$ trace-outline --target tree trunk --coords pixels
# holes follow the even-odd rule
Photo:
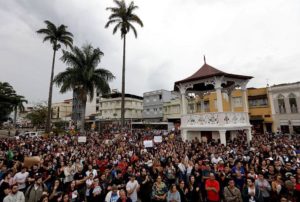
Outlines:
[[[52,104],[52,97],[53,85],[54,69],[55,61],[56,49],[55,47],[53,54],[53,59],[51,72],[50,83],[49,90],[48,103],[47,118],[46,123],[45,132],[48,133],[50,132],[51,116],[51,112],[52,112],[51,108]],[[57,45],[53,46],[56,47],[56,46]]]
[[[85,130],[85,118],[86,104],[87,100],[85,99],[86,100],[81,100],[81,104],[82,108],[81,111],[81,115],[80,119],[81,117],[80,126],[80,131],[81,135],[83,135]]]
[[[121,126],[123,129],[125,122],[125,61],[126,45],[126,35],[125,33],[123,40],[123,59],[122,76],[122,92],[121,109]]]
[[[13,121],[14,127],[16,127],[17,113],[17,107],[14,107],[14,120]]]

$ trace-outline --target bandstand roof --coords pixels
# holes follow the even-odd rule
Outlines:
[[[249,76],[234,74],[227,73],[211,66],[207,64],[206,65],[206,61],[203,66],[200,69],[190,76],[182,80],[176,81],[174,85],[174,89],[175,91],[179,89],[178,88],[177,85],[182,84],[183,84],[199,80],[199,84],[196,84],[193,86],[197,88],[193,90],[204,90],[204,88],[207,88],[205,90],[210,90],[211,87],[212,89],[214,88],[209,86],[205,87],[205,86],[203,82],[201,84],[201,80],[215,77],[219,77],[223,76],[227,78],[237,79],[244,80],[248,80],[254,77]],[[233,82],[228,82],[226,86],[223,87],[227,87],[233,84]]]

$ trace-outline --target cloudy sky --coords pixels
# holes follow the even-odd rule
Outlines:
[[[205,53],[207,63],[226,72],[255,76],[248,86],[259,87],[266,86],[267,80],[271,84],[300,81],[300,36],[300,0],[167,0],[134,0],[139,7],[136,12],[144,22],[144,28],[137,27],[138,35],[137,40],[131,33],[127,40],[126,92],[140,95],[144,92],[159,89],[171,90],[175,81],[182,79],[190,75],[203,65],[203,57]],[[111,87],[121,89],[122,42],[119,33],[112,35],[112,29],[104,29],[109,13],[105,8],[114,4],[111,0],[0,0],[0,81],[6,81],[12,84],[19,94],[24,95],[28,100],[36,102],[47,100],[52,56],[52,50],[49,43],[42,43],[42,36],[38,36],[35,31],[45,26],[43,21],[47,19],[58,25],[65,24],[74,35],[75,45],[81,46],[87,42],[100,49],[105,53],[100,66],[108,69],[116,75],[116,80],[111,83]],[[53,101],[58,101],[71,97],[71,93],[60,95],[58,88],[54,89]],[[55,70],[55,74],[67,68],[59,59],[62,53],[58,54]]]

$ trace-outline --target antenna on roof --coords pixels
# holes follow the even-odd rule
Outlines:
[[[204,64],[206,64],[206,58],[204,54]]]

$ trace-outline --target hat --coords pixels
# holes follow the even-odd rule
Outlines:
[[[36,173],[34,176],[35,180],[39,180],[37,179],[42,178],[42,175],[40,173]]]

